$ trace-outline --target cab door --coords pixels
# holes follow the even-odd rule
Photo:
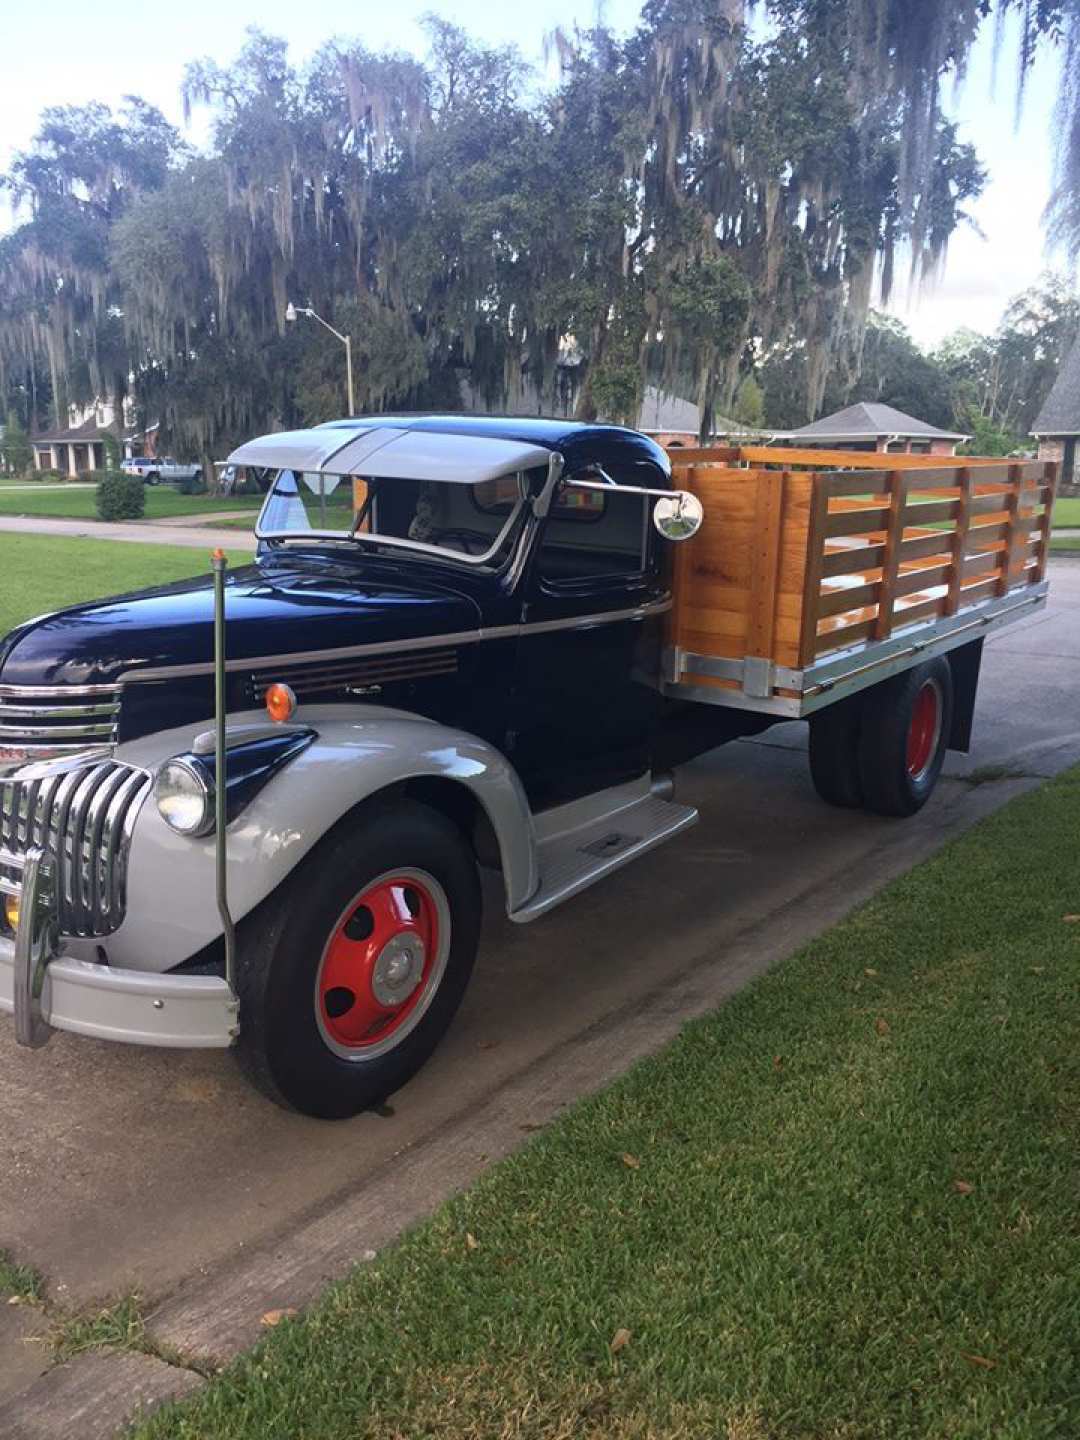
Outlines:
[[[666,612],[670,607],[670,590],[662,568],[663,544],[651,525],[651,499],[614,488],[611,494],[563,488],[557,496],[535,542],[525,585],[513,712],[513,758],[534,808],[545,808],[638,776],[649,768],[652,742],[664,705],[658,686]]]

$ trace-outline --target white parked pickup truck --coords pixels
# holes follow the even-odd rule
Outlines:
[[[201,478],[203,468],[197,464],[183,464],[171,457],[136,457],[122,462],[121,469],[123,473],[141,478],[149,485]]]

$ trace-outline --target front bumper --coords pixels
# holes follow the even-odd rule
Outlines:
[[[186,1048],[226,1048],[238,1034],[238,1001],[224,978],[121,969],[62,956],[58,939],[52,868],[46,856],[33,849],[17,859],[22,877],[17,885],[0,875],[0,889],[18,896],[20,917],[14,942],[0,934],[0,1011],[15,1015],[17,1041],[32,1047],[41,1046],[56,1028],[116,1042]],[[2,858],[9,875],[17,858],[7,854]]]

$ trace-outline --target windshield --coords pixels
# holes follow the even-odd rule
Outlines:
[[[492,560],[502,548],[523,509],[525,495],[537,492],[547,474],[544,470],[512,473],[472,485],[456,482],[404,479],[365,479],[354,476],[279,470],[261,511],[256,534],[263,538],[348,538],[362,544],[403,546],[442,553],[475,563]]]

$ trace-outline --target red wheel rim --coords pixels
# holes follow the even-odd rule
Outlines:
[[[913,779],[919,779],[926,773],[935,755],[940,732],[941,708],[939,688],[935,682],[927,681],[921,688],[915,698],[908,730],[906,753],[907,774]]]
[[[449,947],[449,908],[441,886],[426,871],[402,870],[385,874],[368,884],[341,913],[323,951],[316,982],[316,1009],[320,1030],[329,1047],[348,1058],[373,1058],[400,1043],[419,1021],[441,981]]]

